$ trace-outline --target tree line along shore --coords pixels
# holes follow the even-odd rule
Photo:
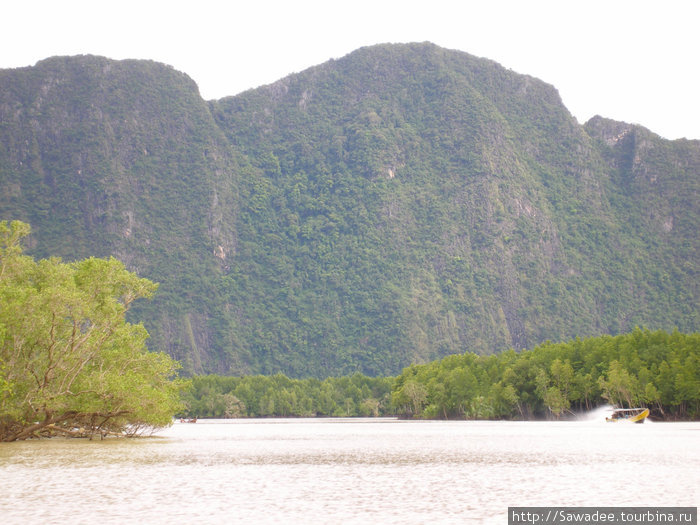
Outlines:
[[[257,375],[234,377],[207,375],[193,377],[191,388],[183,393],[183,416],[209,418],[265,417],[312,417],[393,416],[428,419],[555,419],[566,418],[607,404],[624,407],[647,406],[656,420],[696,420],[700,418],[700,333],[687,334],[637,328],[630,333],[614,336],[607,335],[558,343],[547,342],[529,350],[518,352],[512,350],[489,356],[468,353],[453,355],[425,364],[410,365],[395,377],[369,377],[360,373],[342,377],[293,379],[279,373],[271,376]]]

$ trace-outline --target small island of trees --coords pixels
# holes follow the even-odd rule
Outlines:
[[[136,435],[146,430],[169,425],[180,404],[180,395],[184,382],[176,377],[177,363],[165,354],[148,352],[145,343],[148,335],[143,325],[126,323],[125,315],[134,300],[151,297],[158,285],[128,272],[118,260],[91,258],[73,263],[65,263],[56,258],[37,261],[22,254],[20,240],[31,232],[28,225],[18,221],[0,223],[0,442],[59,435],[82,437],[114,435]]]

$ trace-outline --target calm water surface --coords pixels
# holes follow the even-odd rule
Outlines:
[[[570,506],[697,505],[700,500],[700,423],[607,424],[599,420],[572,422],[416,422],[379,419],[293,419],[287,420],[201,420],[196,424],[176,424],[151,438],[107,441],[55,440],[0,444],[0,522],[5,523],[403,523],[507,523],[507,506],[549,505]]]

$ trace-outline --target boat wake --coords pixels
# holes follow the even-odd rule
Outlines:
[[[587,412],[579,413],[577,416],[577,420],[581,421],[585,421],[599,423],[605,423],[607,418],[611,417],[614,411],[616,410],[614,406],[608,404],[596,408]],[[647,417],[644,422],[651,423],[651,422]]]
[[[577,419],[583,421],[600,422],[605,423],[607,417],[610,417],[615,408],[611,405],[604,405],[594,409],[590,411],[578,414]]]

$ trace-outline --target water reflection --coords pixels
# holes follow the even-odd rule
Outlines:
[[[297,523],[364,522],[389,523],[462,522],[467,519],[504,523],[508,505],[697,505],[700,473],[699,424],[609,425],[596,422],[556,423],[470,422],[415,422],[371,419],[367,420],[235,420],[178,424],[149,439],[100,441],[52,440],[0,445],[0,512],[4,523],[51,522],[55,516],[71,516],[71,522],[86,523],[98,518],[104,523],[144,521],[151,523],[274,522]]]

